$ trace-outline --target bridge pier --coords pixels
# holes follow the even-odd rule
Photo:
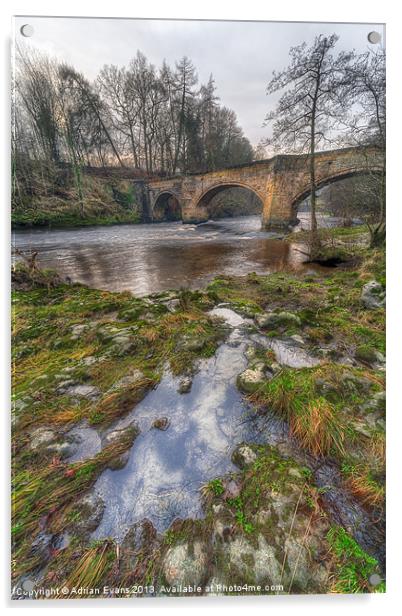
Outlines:
[[[185,224],[197,224],[205,222],[209,219],[209,214],[206,208],[200,205],[197,205],[196,199],[182,199],[182,222]]]
[[[292,204],[291,196],[293,183],[289,180],[285,183],[283,173],[278,173],[274,171],[270,176],[267,182],[266,192],[266,196],[263,203],[262,218],[262,230],[269,230],[288,231],[297,221]]]

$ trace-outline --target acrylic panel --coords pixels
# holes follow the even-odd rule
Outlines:
[[[268,595],[385,592],[385,24],[315,23],[84,18],[18,17],[14,18],[12,146],[12,599],[52,599]]]

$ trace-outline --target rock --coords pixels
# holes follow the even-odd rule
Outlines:
[[[292,578],[292,586],[294,585],[306,589],[311,576],[311,565],[307,548],[292,537],[288,537],[285,541],[284,547],[286,551],[286,564],[288,565]]]
[[[256,391],[266,380],[266,371],[265,366],[262,362],[260,363],[254,364],[254,366],[248,368],[240,374],[238,376],[236,382],[238,389],[245,393],[252,393]]]
[[[241,491],[241,487],[242,487],[241,483],[237,482],[233,479],[229,479],[224,481],[224,487],[225,491],[223,496],[225,499],[230,498],[235,498],[239,496]]]
[[[90,366],[93,365],[99,361],[100,360],[93,356],[88,356],[83,358],[82,357],[81,363],[86,366]]]
[[[71,330],[72,333],[71,338],[73,340],[78,340],[89,328],[88,324],[79,324],[71,326]]]
[[[135,350],[137,345],[136,341],[133,337],[128,335],[119,334],[114,336],[112,340],[112,344],[111,353],[117,357],[121,357],[130,354]]]
[[[354,390],[355,389],[360,392],[364,392],[365,393],[369,392],[372,386],[372,381],[364,377],[360,377],[355,374],[347,372],[343,376],[343,384],[346,388]]]
[[[177,346],[177,350],[181,351],[185,351],[196,352],[201,351],[205,345],[206,340],[193,336],[186,335],[178,342]]]
[[[255,453],[251,448],[251,447],[243,443],[236,447],[237,448],[233,451],[231,459],[233,463],[241,469],[253,463],[257,459],[257,455]]]
[[[265,581],[273,584],[277,584],[281,577],[281,566],[276,557],[274,547],[269,545],[262,534],[258,534],[258,548],[256,548],[243,537],[236,537],[229,545],[228,553],[230,564],[235,566],[240,573],[249,577],[259,583]]]
[[[103,443],[104,447],[110,446],[114,443],[120,442],[123,439],[127,438],[134,441],[135,437],[139,434],[139,429],[135,422],[133,422],[126,427],[119,429],[113,430],[104,436]]]
[[[373,364],[377,362],[379,357],[383,358],[383,356],[374,349],[368,345],[361,345],[356,348],[355,354],[355,358],[359,361],[368,364]]]
[[[132,386],[141,381],[145,378],[144,374],[140,369],[135,369],[132,373],[127,375],[123,377],[113,384],[111,390],[115,390]]]
[[[75,385],[70,385],[62,387],[62,393],[71,397],[76,398],[84,398],[90,400],[95,400],[99,398],[101,394],[100,390],[96,387],[91,385],[81,384],[73,384]],[[60,387],[59,390],[60,393]]]
[[[354,430],[359,433],[366,437],[371,437],[372,435],[372,427],[374,427],[375,426],[370,427],[370,422],[362,422],[356,421],[352,423]]]
[[[187,393],[191,390],[192,384],[192,379],[190,376],[186,376],[181,379],[179,383],[178,392],[181,394]]]
[[[318,394],[325,397],[329,399],[334,398],[338,398],[339,394],[339,388],[333,383],[324,379],[320,378],[315,378],[315,387]]]
[[[343,357],[337,362],[347,367],[352,367],[355,365],[355,361],[352,358],[348,357]]]
[[[72,386],[77,385],[78,383],[72,379],[65,379],[65,376],[66,375],[56,375],[56,379],[57,378],[59,377],[64,378],[64,380],[60,381],[58,385],[56,390],[58,394],[62,395],[66,393],[67,389]],[[65,372],[65,369],[62,371]]]
[[[53,537],[51,534],[41,531],[36,536],[33,541],[31,545],[31,554],[35,556],[35,558],[39,558],[42,563],[46,563],[48,561],[53,545]]]
[[[385,293],[381,284],[374,280],[372,280],[363,286],[361,297],[361,301],[364,307],[368,309],[373,309],[383,307],[385,304]]]
[[[105,507],[105,504],[102,498],[93,492],[82,497],[76,504],[74,508],[80,515],[74,516],[74,520],[71,524],[71,528],[74,530],[74,534],[83,535],[87,535],[93,532],[98,526],[102,519]]]
[[[109,461],[108,465],[107,465],[110,470],[120,470],[125,467],[130,457],[130,450],[126,450],[126,451]]]
[[[255,317],[255,321],[258,326],[265,329],[275,329],[279,327],[301,327],[301,322],[300,318],[296,315],[290,312],[281,312],[277,313],[271,312],[266,313],[258,314]]]
[[[380,417],[385,414],[386,404],[386,391],[381,391],[376,393],[362,406],[362,410],[363,410],[369,413],[375,413]]]
[[[170,424],[170,420],[166,417],[162,417],[157,419],[153,422],[152,427],[156,428],[163,431],[167,430]]]
[[[74,447],[72,443],[66,442],[60,443],[52,443],[46,447],[46,452],[52,454],[61,458],[67,458],[71,456],[74,452]]]
[[[219,504],[214,504],[212,505],[212,509],[215,514],[219,514],[222,510],[223,512],[223,506],[220,502]]]
[[[180,300],[177,298],[173,298],[164,303],[164,304],[169,312],[174,313],[180,308]]]
[[[134,554],[143,550],[147,551],[152,545],[157,537],[157,533],[155,528],[149,519],[146,518],[132,525],[125,536],[121,547],[128,552]]]
[[[305,342],[301,336],[297,334],[290,336],[290,338],[289,339],[293,341],[297,346],[305,346]]]
[[[297,478],[297,479],[301,479],[303,476],[301,472],[296,468],[290,468],[288,472],[290,476]]]
[[[246,347],[244,354],[246,358],[250,361],[254,360],[256,356],[257,348],[253,345],[248,344]]]
[[[37,450],[41,448],[46,445],[50,445],[57,437],[56,433],[52,430],[42,427],[35,429],[31,434],[30,450]]]
[[[174,546],[168,550],[163,560],[162,567],[163,573],[166,580],[169,585],[182,586],[190,585],[194,586],[201,585],[205,578],[207,571],[207,567],[208,561],[205,546],[199,541],[195,541],[191,548],[189,544],[185,543]]]

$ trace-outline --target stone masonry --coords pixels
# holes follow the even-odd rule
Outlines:
[[[229,187],[241,187],[250,189],[259,197],[263,205],[262,212],[262,229],[284,229],[295,223],[297,218],[297,206],[309,193],[309,155],[278,155],[273,158],[201,174],[195,174],[150,180],[146,181],[149,218],[156,221],[161,218],[157,213],[160,203],[175,197],[181,210],[181,217],[184,223],[199,223],[208,220],[207,204],[217,193]],[[318,187],[352,175],[380,171],[382,167],[382,153],[370,148],[347,148],[316,153],[316,182]]]

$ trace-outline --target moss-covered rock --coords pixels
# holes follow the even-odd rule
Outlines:
[[[301,321],[299,317],[293,313],[289,312],[282,311],[277,313],[271,312],[260,314],[255,315],[255,321],[260,328],[267,329],[275,330],[279,328],[300,327],[301,325]]]
[[[251,393],[255,392],[258,388],[262,386],[265,381],[267,377],[267,371],[264,363],[254,363],[244,371],[238,375],[236,382],[237,386],[239,390],[245,393]]]

